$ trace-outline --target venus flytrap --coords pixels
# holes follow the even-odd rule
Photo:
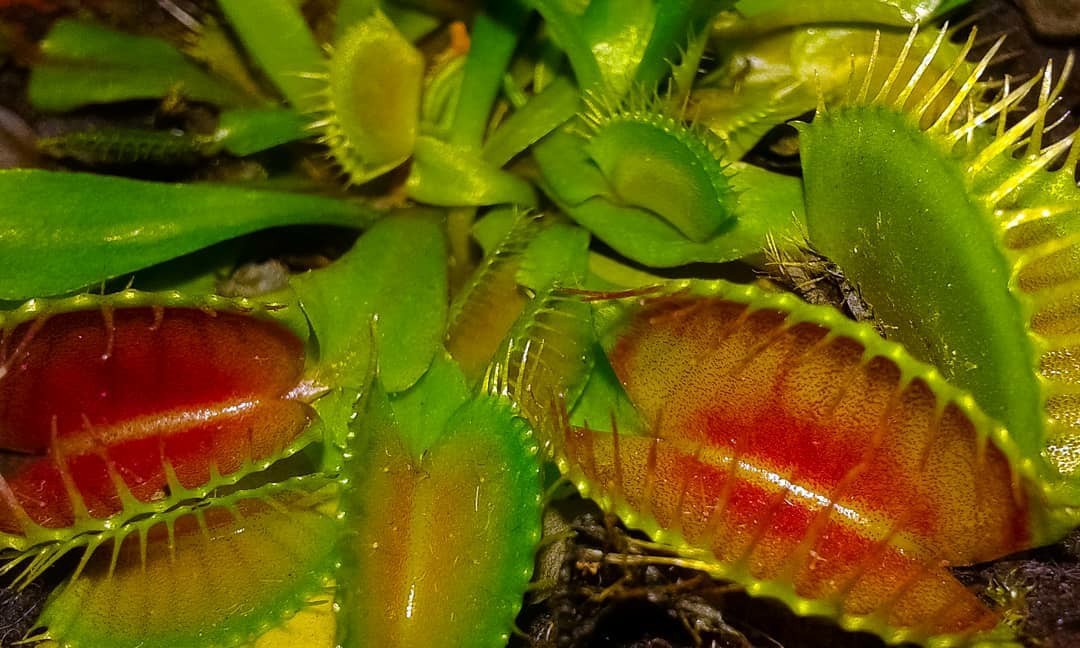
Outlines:
[[[725,64],[709,74],[694,87],[686,110],[698,124],[723,139],[731,156],[738,157],[750,150],[771,128],[814,110],[821,101],[839,102],[852,85],[852,78],[864,78],[872,57],[895,60],[905,51],[902,74],[910,77],[924,60],[930,66],[910,91],[916,95],[929,91],[932,84],[949,65],[958,64],[969,71],[975,65],[964,60],[976,40],[975,30],[963,44],[952,43],[954,29],[919,31],[912,39],[909,32],[828,25],[799,26],[794,28],[736,40],[716,37],[716,47],[725,53]],[[889,70],[878,65],[872,72],[882,82]],[[918,53],[940,51],[942,55],[926,59]]]
[[[337,582],[337,645],[349,647],[372,645],[420,645],[433,637],[446,646],[504,646],[532,572],[532,555],[540,539],[541,485],[537,448],[526,423],[515,416],[507,403],[487,396],[467,397],[464,381],[454,364],[444,360],[438,373],[418,386],[424,391],[407,398],[419,398],[423,409],[407,415],[402,400],[392,401],[377,384],[367,393],[368,409],[355,425],[343,476],[345,524]]]
[[[780,599],[800,614],[831,617],[848,629],[874,632],[889,643],[914,642],[934,646],[1011,642],[1014,630],[942,567],[985,561],[1059,538],[1077,523],[1075,508],[1062,507],[1039,467],[1026,457],[1007,432],[980,412],[970,396],[944,383],[936,371],[884,340],[869,326],[844,319],[834,309],[809,306],[793,297],[725,283],[688,281],[621,293],[583,293],[579,299],[593,304],[597,332],[608,361],[633,406],[638,427],[628,430],[615,425],[621,416],[573,424],[567,414],[545,415],[543,443],[578,488],[685,559],[680,563],[744,585],[750,594]],[[528,390],[508,389],[528,413],[543,376]],[[533,363],[521,344],[503,367]]]
[[[736,204],[723,209],[711,204],[700,209],[735,214],[723,225],[711,224],[717,234],[700,242],[688,238],[661,216],[639,206],[623,204],[608,197],[612,194],[607,181],[587,155],[584,137],[557,131],[533,148],[534,157],[545,174],[543,185],[547,194],[565,213],[619,253],[636,262],[655,267],[672,267],[697,262],[723,262],[740,258],[761,250],[769,234],[780,237],[797,236],[802,218],[801,183],[798,179],[782,176],[740,163],[730,163],[731,175],[723,173],[727,180],[712,177],[706,185],[672,184],[666,188],[684,202],[687,195],[716,196],[716,187],[729,184]],[[654,172],[660,165],[646,156],[634,163],[643,175],[652,164]],[[696,163],[690,153],[681,158],[671,158],[669,163],[684,164],[688,170]],[[682,127],[685,137],[699,137],[689,129]]]
[[[589,239],[587,232],[575,226],[538,215],[523,215],[507,210],[489,212],[474,228],[478,240],[486,249],[485,257],[453,302],[446,337],[449,354],[460,364],[471,384],[476,384],[493,361],[497,361],[504,344],[515,337],[519,321],[559,285],[577,286],[585,279]]]
[[[377,10],[348,29],[334,45],[325,75],[325,87],[313,91],[305,110],[318,114],[312,126],[319,130],[334,159],[342,168],[349,182],[361,184],[398,166],[412,155],[416,140],[423,61],[422,57],[383,14]]]
[[[341,443],[356,399],[371,368],[371,323],[377,312],[388,327],[377,343],[398,353],[400,361],[384,380],[398,391],[408,388],[428,370],[444,327],[446,292],[439,221],[423,214],[399,214],[371,229],[348,255],[327,268],[295,276],[285,290],[251,299],[129,291],[101,296],[83,295],[49,301],[36,300],[4,315],[3,402],[3,448],[29,454],[3,469],[3,547],[20,552],[4,569],[19,569],[29,579],[78,546],[96,546],[129,531],[128,525],[247,478],[319,441],[324,447],[316,468],[334,470],[338,463],[330,446]],[[431,291],[401,302],[394,284],[358,282],[358,258],[369,268],[385,267],[380,277],[427,285]],[[424,257],[429,263],[395,271],[388,265],[398,258]],[[96,381],[108,378],[114,386],[102,395]],[[398,318],[413,307],[427,316]],[[162,363],[170,365],[171,373],[161,374]]]
[[[248,300],[134,292],[31,303],[5,319],[5,375],[0,381],[5,448],[34,453],[23,467],[6,466],[3,475],[3,541],[13,559],[4,566],[24,580],[34,579],[69,551],[87,548],[76,573],[50,600],[36,634],[65,646],[97,645],[106,636],[119,645],[242,645],[288,619],[330,586],[339,554],[340,519],[335,513],[339,486],[329,478],[342,466],[343,444],[359,398],[374,367],[370,363],[375,343],[391,350],[412,349],[417,363],[396,364],[386,377],[402,390],[426,375],[442,331],[445,312],[445,258],[440,256],[440,220],[424,214],[397,214],[368,231],[345,257],[327,268],[295,276],[285,290]],[[360,270],[382,267],[377,276],[432,286],[431,303],[421,305],[419,293],[402,303],[394,285],[358,281]],[[122,376],[93,408],[82,385],[98,393],[94,380],[104,374]],[[428,410],[405,391],[398,406],[401,414]],[[52,478],[35,480],[36,499],[22,498],[24,476],[40,474]],[[161,614],[145,619],[138,612],[147,596],[175,607],[152,604]],[[430,317],[396,321],[394,307],[430,313]],[[388,262],[421,257],[430,263],[394,271]],[[76,384],[69,381],[75,366],[95,368]],[[279,586],[252,588],[255,571]],[[177,578],[186,567],[205,574],[206,578]],[[234,598],[228,605],[207,593],[221,590]],[[26,403],[27,388],[40,388],[38,402]],[[376,320],[389,327],[373,338],[370,333]],[[47,392],[64,380],[64,398]],[[296,568],[306,576],[300,580],[285,576]],[[164,376],[156,368],[163,361],[171,367]],[[94,450],[94,439],[110,444]]]
[[[691,124],[684,107],[673,108],[668,101],[640,89],[620,92],[599,84],[586,95],[580,121],[548,135],[531,149],[542,173],[542,189],[566,213],[620,253],[644,264],[666,267],[701,261],[718,262],[738,258],[762,247],[767,232],[783,235],[797,230],[801,209],[798,182],[750,171],[740,180],[725,170],[720,142],[710,133]],[[739,184],[769,200],[774,209],[758,210],[759,203],[752,200],[741,209],[737,196]]]
[[[967,103],[983,90],[982,73],[994,51],[961,81],[950,68],[928,95],[916,96],[909,91],[915,80],[891,72],[883,83],[867,80],[849,102],[823,110],[802,132],[810,241],[857,282],[879,318],[912,353],[934,363],[952,381],[971,390],[985,410],[1006,424],[1024,454],[1035,460],[1043,456],[1068,480],[1062,497],[1075,503],[1076,436],[1072,426],[1071,374],[1053,369],[1071,347],[1072,279],[1073,203],[1077,195],[1072,177],[1076,156],[1072,135],[1051,146],[1042,146],[1048,111],[1061,88],[1050,70],[1018,87],[1004,86],[995,100],[972,110]],[[1040,85],[1037,108],[1014,125],[1007,124],[1004,116]],[[865,160],[888,140],[889,158],[855,169],[836,162],[851,154]],[[1044,170],[1060,158],[1066,161],[1058,173]],[[914,316],[915,303],[922,309],[922,316]],[[889,62],[895,72],[903,62]]]
[[[1070,144],[1042,147],[1047,111],[1058,91],[1048,74],[1035,112],[1011,127],[1003,119],[1041,80],[999,86],[980,80],[991,59],[965,61],[974,41],[953,45],[948,30],[910,33],[818,22],[912,24],[957,6],[959,2],[816,3],[538,0],[488,4],[471,15],[468,52],[458,26],[444,55],[423,56],[441,45],[421,37],[445,23],[437,5],[345,0],[321,24],[333,42],[322,45],[295,4],[222,1],[220,7],[251,59],[286,102],[274,107],[234,69],[203,70],[164,44],[61,23],[52,40],[119,79],[110,100],[177,93],[224,109],[214,133],[181,135],[104,129],[45,142],[55,154],[106,164],[250,154],[317,136],[345,177],[340,195],[377,196],[387,213],[339,198],[31,171],[4,173],[11,265],[0,353],[0,446],[28,454],[0,469],[0,524],[9,570],[27,581],[77,549],[86,548],[75,575],[52,597],[33,635],[67,646],[247,645],[268,629],[289,646],[286,621],[325,600],[333,623],[312,630],[312,645],[505,645],[529,578],[540,532],[541,458],[554,458],[567,480],[677,555],[667,561],[695,568],[844,627],[934,646],[1016,640],[1015,620],[959,584],[947,570],[1054,541],[1078,522],[1073,347],[1073,184],[1067,172],[1043,172]],[[903,348],[833,310],[746,286],[659,277],[713,271],[694,262],[759,261],[770,245],[807,245],[806,239],[859,285]],[[276,291],[241,299],[207,294],[209,268],[237,262],[233,247],[204,248],[269,226],[331,224],[364,231],[351,250],[325,267],[286,277]],[[807,184],[737,161],[766,130],[819,104],[828,107],[801,134]],[[55,81],[55,56],[36,73],[36,95],[64,107],[95,95]],[[131,275],[165,291],[64,295]],[[249,105],[207,91],[236,86]],[[163,379],[152,370],[164,362],[182,369]],[[188,270],[172,284],[162,262]],[[149,84],[141,69],[156,66],[164,77]],[[144,47],[150,63],[126,60]]]
[[[322,477],[310,476],[179,507],[126,528],[111,547],[90,548],[78,576],[52,594],[31,637],[69,647],[111,645],[118,648],[151,645],[188,646],[244,646],[305,608],[314,596],[327,594],[336,559],[334,540],[341,524],[336,517],[337,485]]]
[[[658,215],[689,240],[700,243],[713,237],[729,223],[736,199],[723,160],[722,145],[705,133],[688,128],[677,120],[651,111],[647,105],[609,106],[599,100],[591,103],[589,112],[582,116],[588,129],[585,151],[607,182],[614,202],[633,205]]]

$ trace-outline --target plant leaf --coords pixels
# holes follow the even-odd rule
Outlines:
[[[441,213],[418,211],[397,213],[380,221],[362,236],[348,253],[329,267],[295,277],[292,283],[315,334],[319,347],[320,376],[324,383],[362,389],[367,385],[372,357],[393,359],[380,367],[381,380],[391,393],[408,389],[426,372],[441,343],[448,310],[447,253]],[[376,346],[372,348],[371,330],[377,333]]]
[[[299,8],[293,2],[278,2],[264,3],[247,0],[220,0],[218,5],[249,54],[273,82],[293,107],[302,112],[307,112],[316,107],[320,82],[307,76],[325,71],[326,61]]]
[[[655,267],[672,267],[697,262],[725,262],[756,253],[762,249],[770,235],[778,239],[799,239],[805,219],[801,183],[799,179],[776,174],[742,163],[732,163],[731,188],[739,197],[733,218],[713,236],[701,242],[688,239],[676,228],[652,212],[615,203],[599,193],[589,197],[605,181],[584,156],[581,139],[563,132],[555,132],[532,149],[545,178],[546,192],[568,216],[619,253],[634,261]],[[579,203],[569,202],[581,198]]]
[[[448,135],[448,142],[456,146],[479,148],[488,127],[491,110],[502,85],[503,76],[516,47],[519,35],[529,14],[516,0],[488,3],[488,11],[480,14],[475,18],[472,28],[470,48],[465,61],[460,91],[452,125]]]
[[[282,108],[263,108],[259,109],[242,109],[226,111],[221,114],[214,138],[225,151],[238,156],[247,156],[290,142],[310,137],[311,133],[306,129],[307,123],[305,119],[294,111]]]
[[[734,6],[739,18],[720,22],[715,29],[718,35],[728,38],[781,30],[787,27],[815,24],[869,24],[873,25],[907,27],[927,21],[934,16],[955,9],[971,0],[866,0],[859,2],[850,2],[846,0],[819,0],[815,2],[794,3],[787,0],[739,0]]]
[[[516,156],[574,117],[582,108],[578,89],[569,81],[560,78],[548,86],[505,120],[491,135],[485,143],[483,149],[483,158],[497,167],[503,167]]]
[[[339,522],[334,515],[336,490],[332,484],[315,491],[308,483],[326,482],[317,476],[181,508],[170,514],[147,520],[117,544],[116,551],[102,551],[87,559],[82,574],[59,588],[48,602],[37,625],[46,628],[45,635],[64,646],[114,646],[118,648],[165,646],[180,648],[244,645],[301,609],[314,594],[322,592],[333,569]]]
[[[186,97],[227,107],[249,105],[258,101],[232,85],[206,73],[170,44],[157,38],[131,35],[100,26],[69,19],[62,19],[57,21],[41,45],[44,61],[33,66],[28,92],[31,103],[38,109],[57,112],[66,111],[89,104],[164,97],[177,88]]]
[[[502,170],[486,161],[475,151],[459,148],[430,137],[422,136],[417,138],[412,170],[406,185],[409,196],[421,202],[442,206],[478,206],[504,204],[512,204],[531,207],[537,204],[537,198],[531,184],[518,176]]]
[[[419,462],[425,452],[437,444],[451,417],[469,399],[469,389],[465,376],[458,364],[443,354],[437,354],[429,369],[419,381],[407,390],[389,396],[389,404],[396,422],[402,434],[402,440],[412,458]]]
[[[358,423],[353,460],[346,468],[345,520],[349,530],[338,577],[338,645],[348,648],[363,646],[415,646],[428,644],[435,636],[439,645],[490,647],[505,646],[533,568],[533,552],[540,537],[541,485],[537,449],[525,422],[515,417],[507,404],[491,398],[472,399],[459,408],[419,459],[408,448],[403,438],[416,437],[416,431],[398,426],[384,396],[377,387],[370,399],[370,412]]]
[[[416,144],[425,61],[421,53],[399,33],[393,23],[379,10],[355,24],[336,42],[329,65],[326,85],[308,111],[320,116],[312,125],[323,131],[323,140],[353,183],[362,183],[388,172],[407,160]]]
[[[269,227],[298,224],[320,224],[362,228],[375,221],[377,213],[357,203],[299,194],[251,190],[227,186],[157,183],[90,174],[18,169],[0,172],[0,270],[0,299],[17,300],[65,293],[181,256],[215,243]]]

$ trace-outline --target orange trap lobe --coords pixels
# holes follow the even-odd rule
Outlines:
[[[651,431],[650,436],[622,436],[566,426],[562,447],[568,463],[610,500],[655,522],[657,529],[715,557],[720,572],[748,585],[753,583],[809,611],[845,617],[849,626],[892,630],[907,639],[984,630],[996,626],[998,617],[950,575],[945,566],[989,560],[1030,546],[1029,512],[1023,484],[1003,453],[982,436],[960,406],[940,397],[923,378],[906,378],[896,360],[869,352],[858,340],[831,334],[821,324],[790,322],[785,313],[719,299],[678,296],[644,300],[616,336],[610,352],[612,366]]]

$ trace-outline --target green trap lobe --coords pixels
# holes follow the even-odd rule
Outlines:
[[[226,498],[217,506],[193,509],[173,519],[150,519],[123,540],[114,556],[111,545],[98,550],[77,578],[61,587],[48,602],[39,623],[45,635],[66,648],[108,646],[116,648],[187,648],[244,646],[261,633],[281,623],[305,605],[309,598],[324,588],[332,568],[334,541],[338,523],[333,514],[333,490],[311,491],[272,487],[257,494]]]
[[[807,220],[811,242],[857,283],[891,337],[904,345],[913,355],[936,366],[950,381],[975,393],[986,412],[1005,423],[1027,455],[1035,455],[1042,449],[1041,395],[1032,375],[1032,351],[1022,315],[1009,288],[1011,269],[999,246],[985,209],[964,189],[968,183],[958,164],[944,155],[929,137],[909,124],[904,117],[880,108],[844,108],[833,114],[820,115],[813,125],[804,128],[801,140],[807,199]]]
[[[387,404],[377,391],[356,442],[364,444],[350,468],[346,510],[350,529],[339,575],[338,644],[347,648],[362,646],[420,646],[435,642],[441,646],[505,646],[532,570],[532,555],[540,535],[541,487],[536,451],[525,423],[497,400],[483,399],[467,402],[449,420],[443,433],[420,459],[405,448]]]

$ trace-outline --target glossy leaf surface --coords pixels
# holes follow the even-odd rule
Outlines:
[[[592,132],[586,145],[586,152],[602,173],[618,204],[636,207],[658,216],[690,241],[700,243],[709,240],[728,225],[733,215],[736,199],[725,171],[719,141],[706,132],[689,128],[675,120],[631,107],[606,111],[601,109],[591,116]]]
[[[508,2],[492,3],[487,12],[478,15],[472,27],[469,50],[464,65],[458,100],[448,138],[449,142],[457,146],[477,148],[481,145],[488,127],[490,114],[502,84],[502,78],[516,48],[518,39],[529,13],[522,4],[513,0]]]
[[[717,32],[728,37],[749,33],[761,33],[793,26],[811,24],[863,23],[893,26],[911,26],[925,21],[936,15],[942,15],[966,3],[971,0],[861,0],[855,3],[844,0],[822,0],[811,3],[792,3],[785,0],[739,0],[734,7],[739,17],[727,17],[718,23]]]
[[[371,396],[368,415],[359,424],[355,459],[347,467],[346,523],[350,526],[338,581],[338,645],[350,647],[374,645],[422,645],[436,637],[442,646],[504,646],[532,570],[532,553],[540,535],[541,485],[535,444],[524,421],[515,417],[508,406],[492,399],[470,400],[450,417],[440,435],[418,456],[401,439],[414,431],[400,428],[389,403],[378,388]]]
[[[416,142],[415,159],[407,185],[409,196],[419,201],[439,206],[475,206],[509,204],[531,207],[537,204],[535,192],[531,185],[520,177],[498,168],[483,159],[478,152],[460,148],[430,137],[422,136]]]
[[[804,138],[811,240],[859,283],[879,320],[896,329],[894,337],[916,355],[932,363],[954,382],[975,392],[986,411],[1006,422],[1022,440],[1026,450],[1038,452],[1039,438],[1031,436],[1040,428],[1037,387],[1031,379],[1031,350],[1027,342],[1022,315],[1008,289],[1010,266],[999,250],[981,206],[960,188],[967,184],[958,165],[942,158],[931,142],[919,136],[895,137],[903,122],[884,112],[870,118],[881,127],[852,129],[842,124],[863,118],[837,114],[838,122],[825,116]],[[844,153],[864,159],[887,142],[890,160],[856,167],[836,163],[841,151],[834,143],[842,128]],[[874,212],[878,228],[866,228],[863,214]],[[828,182],[829,199],[821,194]],[[826,215],[823,200],[830,202]],[[879,253],[886,246],[890,254]]]
[[[702,243],[690,239],[664,219],[647,210],[621,204],[606,197],[606,182],[585,154],[584,140],[564,132],[555,132],[533,148],[533,152],[544,175],[546,192],[565,213],[617,252],[637,262],[654,267],[670,267],[697,262],[722,262],[737,259],[762,249],[769,234],[780,240],[796,237],[804,217],[801,183],[798,179],[780,175],[740,163],[732,163],[731,188],[740,196],[734,208],[734,217]]]
[[[705,27],[715,13],[732,5],[731,1],[695,0],[684,2],[605,0],[594,1],[580,7],[556,0],[532,0],[528,3],[541,14],[556,45],[566,53],[580,87],[586,90],[611,91],[618,99],[635,83],[648,89],[656,86],[668,71],[688,38]]]
[[[0,269],[0,299],[14,300],[62,294],[165,261],[228,239],[262,229],[293,224],[321,224],[364,228],[377,218],[376,213],[358,204],[317,196],[253,190],[224,186],[155,183],[99,175],[31,170],[10,170],[0,173],[0,256],[5,260]]]
[[[305,360],[300,340],[276,323],[233,313],[159,307],[77,311],[38,318],[4,330],[4,352],[0,373],[0,448],[25,454],[9,461],[3,472],[0,529],[8,533],[33,533],[35,525],[54,529],[83,522],[87,517],[105,518],[122,510],[131,498],[143,502],[161,499],[173,485],[192,490],[258,461],[280,455],[307,426],[312,416],[309,406],[289,396],[300,380]]]
[[[933,51],[939,54],[931,59],[910,92],[915,97],[925,97],[951,65],[963,59],[972,47],[972,42],[953,44],[945,30],[917,32],[911,40],[906,33],[827,25],[815,25],[770,33],[757,37],[726,42],[727,64],[706,82],[694,86],[688,109],[698,123],[723,139],[731,159],[740,158],[753,148],[771,128],[814,110],[822,99],[828,103],[840,100],[844,93],[854,92],[853,83],[861,83],[868,71],[879,86],[893,70],[880,62],[899,60],[906,50],[897,78],[911,78],[920,65],[924,54]],[[958,85],[976,63],[961,62],[954,83]],[[946,106],[949,92],[941,92],[935,107],[938,113]]]
[[[305,129],[306,121],[294,111],[282,108],[263,108],[261,109],[240,109],[223,112],[220,117],[218,128],[213,137],[223,149],[235,155],[242,156],[250,155],[279,145],[309,137],[311,133]]]

